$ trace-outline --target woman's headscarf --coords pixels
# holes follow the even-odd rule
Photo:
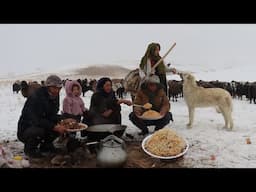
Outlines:
[[[159,55],[155,55],[155,51],[157,47],[158,47],[160,51],[160,47],[161,48],[159,43],[153,43],[149,44],[146,51],[144,56],[143,56],[141,60],[140,67],[141,69],[145,69],[144,68],[147,64],[147,59],[149,58],[155,62],[159,61],[161,58],[161,56]],[[165,67],[163,61],[162,61],[157,68],[157,69],[159,73],[164,74],[165,72]]]
[[[112,85],[112,83],[111,79],[107,77],[102,77],[104,78],[99,79],[97,83],[96,92],[98,92],[102,94],[102,95],[106,97],[110,96],[114,97],[114,94],[113,89],[110,93],[106,93],[103,88],[106,82],[110,81]]]

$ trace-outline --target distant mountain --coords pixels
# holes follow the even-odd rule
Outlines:
[[[124,78],[130,71],[130,69],[121,66],[109,65],[103,65],[101,66],[91,66],[74,70],[75,74],[78,75],[86,76],[91,77],[100,77],[104,76],[120,78]]]
[[[36,81],[44,80],[51,74],[59,75],[63,79],[67,79],[65,78],[74,79],[93,78],[97,79],[105,76],[113,78],[123,78],[133,69],[139,66],[134,65],[130,66],[122,63],[122,65],[115,65],[99,64],[92,66],[92,65],[80,67],[67,68],[57,69],[46,72],[46,71],[27,74],[18,75],[14,74],[9,74],[4,76],[0,76],[0,81],[7,81],[26,80],[38,80]],[[229,81],[235,80],[238,81],[256,81],[255,75],[256,65],[249,65],[249,64],[241,66],[231,66],[215,67],[211,67],[206,65],[192,64],[175,64],[171,65],[179,70],[190,72],[194,74],[197,80],[204,80],[208,81],[212,80]],[[179,75],[167,74],[167,79],[173,79],[180,80]]]

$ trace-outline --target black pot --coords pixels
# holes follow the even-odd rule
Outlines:
[[[120,138],[121,138],[125,131],[125,130],[127,127],[126,125],[112,124],[101,124],[99,125],[94,125],[87,128],[84,133],[88,137],[88,141],[99,141],[105,138],[110,135],[114,135]]]

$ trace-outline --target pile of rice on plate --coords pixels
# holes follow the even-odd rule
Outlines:
[[[144,112],[142,116],[142,117],[147,118],[156,118],[161,117],[160,113],[156,111],[152,110],[147,110],[149,111]]]
[[[145,142],[144,147],[147,151],[154,155],[164,157],[176,156],[176,155],[180,154],[186,149],[187,145],[186,141],[181,137],[173,130],[167,127],[157,131]]]

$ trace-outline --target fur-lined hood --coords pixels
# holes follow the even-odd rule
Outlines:
[[[76,81],[67,81],[65,84],[65,89],[67,96],[72,97],[73,96],[72,92],[72,88],[75,84],[76,85],[79,87],[79,97],[81,95],[82,89],[81,85]]]

